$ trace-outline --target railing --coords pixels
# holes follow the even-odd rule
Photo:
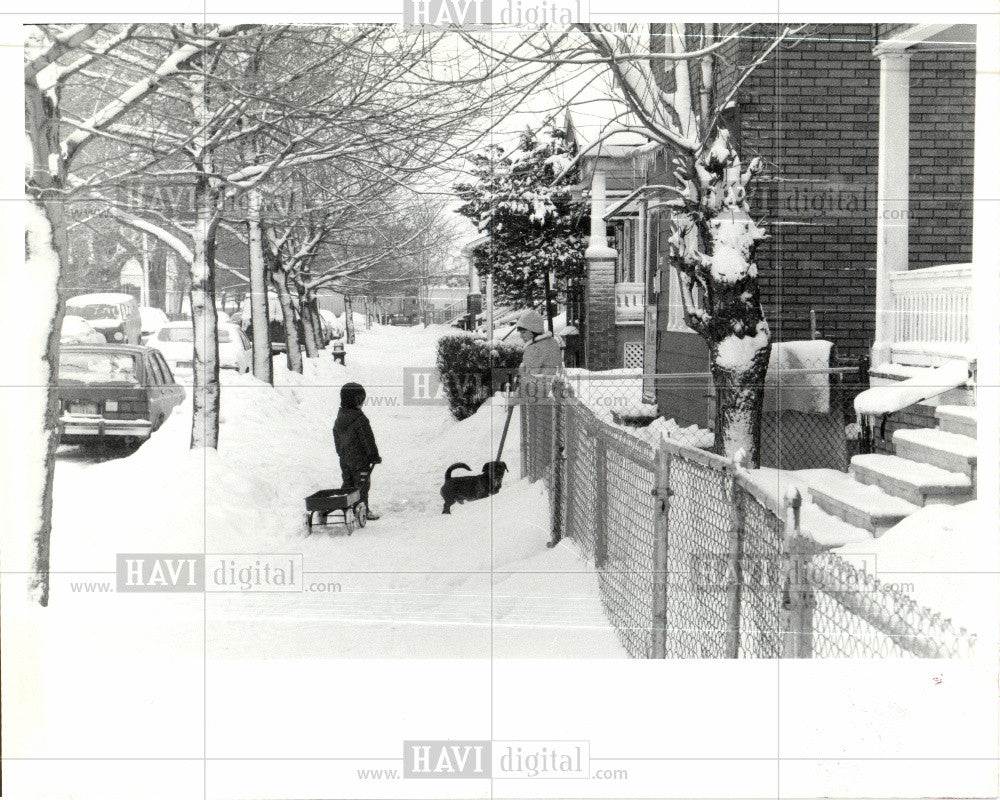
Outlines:
[[[892,343],[895,350],[922,350],[935,355],[965,357],[970,343],[972,275],[972,264],[958,264],[890,273],[892,300]]]
[[[630,282],[626,283],[615,283],[615,324],[642,324],[644,320],[644,285],[640,282]]]

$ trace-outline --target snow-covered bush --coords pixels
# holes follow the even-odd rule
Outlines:
[[[493,376],[496,371],[514,371],[521,363],[522,349],[510,344],[494,343],[491,347],[485,338],[461,334],[443,336],[439,341],[436,365],[439,371],[441,383],[448,397],[449,407],[456,419],[461,420],[471,416],[494,391]]]

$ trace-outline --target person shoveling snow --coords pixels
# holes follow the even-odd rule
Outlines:
[[[357,488],[366,507],[368,520],[377,520],[380,516],[372,512],[369,502],[371,472],[375,464],[382,463],[369,420],[360,409],[366,398],[366,392],[361,384],[349,382],[341,388],[341,406],[333,428],[334,441],[340,462],[344,488]]]

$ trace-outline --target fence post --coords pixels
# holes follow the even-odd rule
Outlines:
[[[595,507],[596,511],[595,530],[595,565],[598,569],[603,567],[607,559],[607,514],[608,510],[607,479],[607,447],[605,437],[598,432],[596,439],[596,459],[595,468],[596,492]]]
[[[738,488],[733,471],[727,467],[723,474],[730,506],[731,532],[727,556],[728,562],[726,572],[726,607],[725,658],[737,658],[739,654],[740,636],[740,618],[742,599],[742,586],[743,582],[742,567],[745,523],[741,492]]]
[[[574,497],[572,482],[578,479],[575,427],[574,411],[572,403],[566,402],[564,406],[564,449],[565,457],[563,462],[564,476],[564,495],[563,512],[564,532],[568,537],[571,531]]]
[[[785,566],[782,617],[783,629],[782,658],[812,658],[813,613],[816,602],[815,595],[809,583],[809,572],[812,550],[801,537],[799,528],[800,520],[801,496],[797,490],[785,499],[786,511],[782,526],[783,561]]]
[[[551,484],[550,502],[551,520],[551,538],[549,547],[558,543],[562,536],[561,513],[563,486],[565,479],[562,458],[562,449],[559,444],[560,420],[560,404],[554,393],[550,396],[551,402],[551,433],[550,444]]]
[[[669,483],[670,456],[661,441],[656,454],[654,496],[654,538],[653,561],[654,565],[652,611],[652,658],[666,658],[667,602],[668,539],[669,499],[670,494]]]

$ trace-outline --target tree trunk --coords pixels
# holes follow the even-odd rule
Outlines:
[[[288,370],[302,374],[303,369],[298,337],[295,322],[295,314],[290,293],[287,284],[287,274],[280,270],[272,275],[273,282],[276,288],[283,315],[283,327],[285,334],[287,347],[286,356]]]
[[[218,448],[220,397],[217,318],[215,303],[215,237],[212,221],[215,205],[215,198],[207,177],[200,176],[196,184],[194,197],[196,218],[193,231],[193,259],[190,269],[191,284],[190,293],[194,346],[193,418],[192,423],[191,448]]]
[[[24,451],[42,455],[40,472],[25,476],[28,480],[26,502],[35,505],[30,518],[31,552],[27,589],[30,598],[47,607],[50,593],[50,564],[51,526],[56,450],[58,446],[59,402],[57,385],[61,327],[64,310],[58,294],[59,281],[69,257],[65,204],[61,199],[43,199],[50,190],[60,190],[65,184],[65,163],[61,157],[58,94],[56,89],[43,93],[33,77],[25,80],[25,110],[26,132],[31,148],[32,165],[27,190],[25,244],[25,274],[30,282],[47,287],[41,308],[28,319],[31,334],[25,336],[25,382],[45,387],[42,402],[27,404],[25,417],[17,429],[25,434]],[[40,365],[40,372],[31,371]]]
[[[250,191],[248,199],[248,227],[251,329],[253,348],[253,373],[255,377],[273,385],[273,367],[271,351],[267,282],[267,261],[264,251],[263,232],[261,222],[261,208],[263,199],[260,190],[256,188]]]
[[[755,466],[759,465],[761,444],[761,426],[763,387],[770,350],[770,345],[757,351],[748,369],[736,371],[723,368],[716,363],[716,357],[712,358],[712,373],[716,396],[715,432],[714,451],[735,459],[741,452],[746,454],[746,463]]]
[[[346,344],[352,344],[355,342],[355,330],[354,325],[352,303],[350,295],[344,295],[345,319],[345,326]]]
[[[309,311],[309,318],[311,322],[317,347],[317,351],[322,351],[325,345],[324,341],[321,316],[319,312],[318,299],[314,291],[307,293],[308,300],[307,304]]]
[[[30,280],[52,285],[51,301],[31,322],[39,335],[26,337],[27,343],[45,341],[45,346],[36,350],[28,360],[29,367],[36,363],[42,365],[44,384],[44,402],[26,410],[33,424],[24,428],[34,441],[24,441],[24,447],[43,452],[43,471],[31,486],[33,491],[29,501],[36,507],[38,517],[28,517],[33,521],[31,562],[28,583],[29,597],[44,607],[48,604],[50,585],[49,575],[50,563],[51,523],[56,451],[59,439],[58,430],[59,408],[58,390],[59,336],[63,314],[56,287],[68,253],[65,219],[61,202],[42,202],[32,199],[26,207],[25,268]]]
[[[312,311],[307,292],[302,291],[299,297],[299,302],[300,316],[302,323],[305,350],[307,358],[316,358],[318,355],[318,349]]]

